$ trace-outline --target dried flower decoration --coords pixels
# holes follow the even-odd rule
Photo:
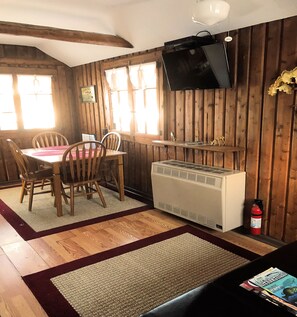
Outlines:
[[[225,137],[223,136],[221,136],[214,139],[214,140],[210,142],[210,145],[215,145],[213,146],[217,145],[220,146],[225,145]]]
[[[271,85],[268,90],[268,94],[272,96],[277,95],[275,94],[279,91],[283,91],[287,94],[292,94],[295,87],[296,87],[297,83],[297,67],[295,67],[295,68],[289,71],[286,70],[282,72],[280,76],[275,80],[274,84]]]

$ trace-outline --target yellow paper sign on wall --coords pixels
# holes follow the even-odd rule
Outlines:
[[[87,87],[82,87],[81,90],[82,102],[96,102],[95,90],[95,86],[85,86]]]

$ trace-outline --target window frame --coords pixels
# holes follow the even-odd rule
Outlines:
[[[163,138],[164,128],[163,84],[163,71],[161,50],[141,55],[135,56],[121,57],[114,60],[102,61],[101,68],[102,86],[104,107],[106,111],[107,128],[112,131],[116,131],[120,133],[124,138],[143,143],[151,143],[152,140],[158,140]],[[133,97],[133,91],[131,82],[128,79],[128,88],[129,102],[132,107],[131,111],[132,115],[130,127],[130,132],[124,132],[113,129],[112,124],[113,120],[112,113],[111,96],[110,89],[105,76],[105,70],[122,67],[126,67],[129,73],[129,66],[149,63],[152,62],[156,62],[157,72],[157,82],[156,91],[158,100],[159,112],[159,134],[156,135],[136,132],[136,124],[135,111]]]
[[[55,120],[55,127],[51,128],[56,130],[58,125],[57,108],[56,103],[58,93],[57,88],[55,83],[57,76],[57,71],[52,69],[29,68],[17,67],[0,67],[1,74],[12,75],[13,79],[13,84],[14,96],[13,96],[16,115],[17,121],[17,129],[13,130],[0,130],[1,134],[3,132],[33,131],[43,130],[39,128],[24,129],[21,104],[20,96],[18,93],[14,93],[17,91],[17,75],[23,75],[52,76],[52,91],[53,105]],[[47,129],[50,130],[52,129]]]

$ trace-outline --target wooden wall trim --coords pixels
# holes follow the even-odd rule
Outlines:
[[[19,59],[13,58],[1,58],[0,61],[0,65],[4,65],[15,66],[15,67],[20,66],[27,65],[29,64],[33,66],[43,65],[54,66],[59,66],[64,65],[64,64],[56,60],[45,60],[43,61],[34,59],[24,58]]]

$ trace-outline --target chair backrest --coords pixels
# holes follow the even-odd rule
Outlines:
[[[61,177],[62,181],[66,184],[74,184],[87,183],[93,180],[100,180],[100,167],[102,162],[105,157],[106,153],[106,148],[101,142],[97,141],[82,141],[72,145],[64,152],[61,165]]]
[[[105,134],[102,139],[101,142],[105,145],[106,149],[114,150],[118,151],[120,147],[121,143],[121,137],[119,133],[115,132],[110,132],[106,134]]]
[[[68,145],[69,143],[66,137],[63,135],[57,132],[51,131],[45,131],[47,132],[42,132],[34,136],[32,140],[32,145],[34,148],[38,148],[55,146],[64,145]]]
[[[17,165],[19,173],[20,173],[20,177],[26,180],[27,180],[30,178],[30,174],[33,173],[32,167],[28,159],[23,153],[16,143],[10,139],[7,139],[8,144],[11,152]]]

